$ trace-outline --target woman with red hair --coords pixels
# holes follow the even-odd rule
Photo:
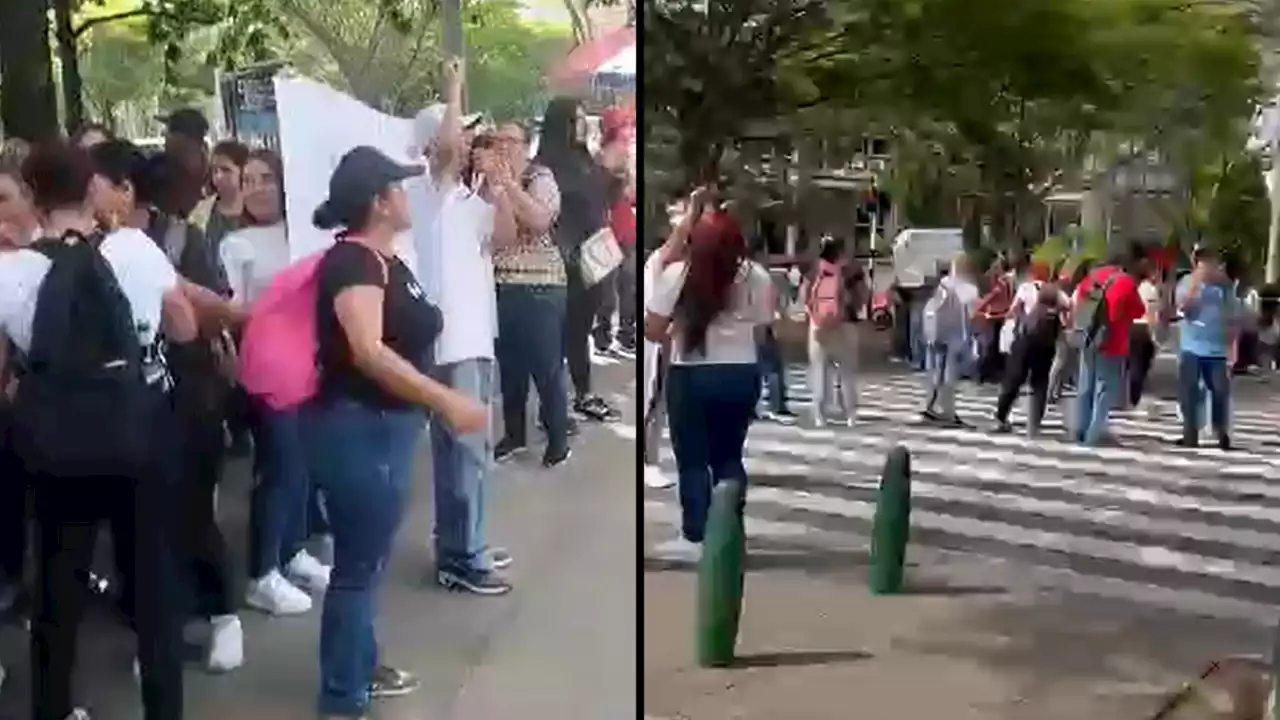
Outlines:
[[[747,245],[738,223],[721,210],[703,214],[694,224],[690,235],[687,258],[665,267],[647,304],[644,330],[646,338],[657,343],[670,338],[671,356],[666,388],[670,431],[677,468],[682,515],[682,536],[671,550],[692,560],[699,557],[713,485],[724,479],[746,480],[742,449],[758,398],[758,362],[755,328],[773,319],[773,284],[766,270],[748,258]]]

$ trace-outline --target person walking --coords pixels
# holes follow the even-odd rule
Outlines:
[[[1015,337],[1004,370],[1004,377],[995,413],[996,432],[1011,432],[1009,414],[1023,385],[1029,385],[1031,390],[1027,427],[1028,437],[1038,435],[1046,408],[1050,374],[1063,324],[1070,308],[1070,298],[1051,280],[1047,265],[1037,264],[1032,267],[1030,278],[1019,286],[1010,309],[1010,319]]]
[[[801,290],[808,316],[809,383],[813,394],[812,421],[816,427],[826,426],[825,410],[832,404],[829,395],[835,383],[830,375],[833,370],[838,374],[845,423],[852,428],[856,420],[858,343],[858,323],[867,300],[868,286],[861,265],[844,261],[842,244],[829,236],[821,241],[816,268]]]
[[[773,285],[766,270],[749,259],[745,240],[736,222],[722,211],[704,213],[691,228],[687,260],[671,263],[664,270],[648,302],[644,324],[645,338],[655,342],[671,341],[671,358],[666,391],[673,450],[676,459],[682,515],[681,536],[666,550],[691,561],[700,556],[713,485],[725,480],[747,481],[742,453],[759,394],[759,371],[755,327],[771,321],[774,312]]]
[[[1129,270],[1132,255],[1126,251],[1114,251],[1107,263],[1090,272],[1077,286],[1073,301],[1073,341],[1078,348],[1079,373],[1072,434],[1075,441],[1092,446],[1116,441],[1108,435],[1109,415],[1118,405],[1126,390],[1122,384],[1124,364],[1129,356],[1131,329],[1134,321],[1144,316],[1146,309],[1137,288],[1137,283]]]
[[[972,280],[971,268],[967,257],[958,256],[949,269],[943,267],[938,273],[941,277],[922,311],[921,328],[926,346],[926,402],[921,417],[927,422],[944,424],[954,427],[966,427],[965,423],[959,417],[956,404],[956,390],[962,369],[972,352],[972,322],[977,315],[979,298],[978,289]]]

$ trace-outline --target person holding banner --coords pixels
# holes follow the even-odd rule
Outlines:
[[[446,66],[446,102],[425,107],[414,119],[415,142],[427,163],[428,173],[408,184],[419,278],[430,301],[437,305],[447,320],[437,342],[433,378],[475,399],[488,410],[494,401],[495,370],[494,351],[497,323],[491,245],[506,247],[515,240],[517,229],[512,202],[500,180],[510,172],[497,156],[489,136],[483,137],[485,147],[468,148],[465,128],[479,118],[462,116],[463,67],[458,59],[451,59]],[[486,547],[483,523],[486,485],[493,460],[493,441],[490,422],[480,432],[463,435],[441,422],[431,425],[435,523],[436,581],[444,587],[488,596],[507,593],[511,586],[495,572],[511,564],[511,556],[502,548]],[[473,182],[464,185],[464,170]]]

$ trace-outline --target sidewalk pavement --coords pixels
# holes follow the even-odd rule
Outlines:
[[[515,589],[504,597],[482,597],[446,592],[429,582],[432,497],[428,445],[420,449],[412,504],[387,572],[377,626],[385,660],[418,674],[423,688],[407,697],[379,702],[372,717],[382,720],[609,720],[633,716],[636,708],[636,534],[638,481],[632,461],[635,445],[609,428],[584,424],[571,461],[552,472],[539,467],[540,452],[498,467],[489,489],[488,540],[509,549],[516,560],[509,573]],[[186,673],[186,720],[313,720],[318,673],[317,654],[320,598],[312,611],[304,616],[274,619],[246,610],[241,613],[246,635],[246,666],[230,674],[208,675],[193,661]],[[140,717],[136,684],[131,675],[134,639],[100,612],[82,628],[78,675],[79,696],[100,720],[129,720]],[[27,717],[26,635],[15,628],[1,628],[0,659],[11,673],[0,697],[0,720]],[[243,463],[236,463],[222,488],[221,520],[237,566],[245,559],[248,472]],[[614,401],[634,395],[634,363],[597,367],[595,385]],[[536,432],[529,438],[538,451],[542,440]],[[237,585],[243,582],[243,568],[237,568]]]
[[[848,552],[771,553],[750,558],[736,667],[719,670],[698,669],[693,659],[696,579],[692,569],[646,560],[644,583],[644,711],[665,720],[950,720],[1149,720],[1173,690],[1198,675],[1208,660],[1234,653],[1266,653],[1270,632],[1170,614],[1114,601],[1035,589],[1007,591],[1002,585],[948,584],[918,567],[908,595],[873,598],[865,587],[865,554],[851,548]],[[1183,714],[1169,717],[1187,720],[1224,716]]]

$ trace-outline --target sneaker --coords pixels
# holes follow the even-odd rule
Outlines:
[[[991,432],[998,434],[1008,434],[1012,432],[1013,428],[1011,424],[1008,420],[1001,420],[997,419]]]
[[[512,586],[495,572],[482,570],[466,570],[448,567],[442,567],[437,570],[437,582],[446,589],[464,591],[479,595],[497,596],[510,592]]]
[[[512,459],[524,453],[528,450],[527,444],[508,438],[503,438],[494,446],[494,461],[500,463]]]
[[[322,593],[327,589],[330,580],[331,568],[323,563],[304,549],[297,552],[288,564],[286,571],[289,577],[298,587],[317,594]]]
[[[308,594],[294,585],[277,570],[273,570],[264,577],[250,582],[246,595],[246,604],[251,607],[276,616],[296,615],[308,612],[312,606],[312,600]]]
[[[611,422],[620,419],[621,414],[600,397],[593,395],[588,395],[575,400],[572,407],[575,413],[590,421],[599,422]]]
[[[571,449],[566,446],[563,450],[552,452],[549,448],[542,458],[542,466],[546,469],[551,469],[559,466],[568,461],[571,455]]]
[[[827,424],[825,416],[820,413],[812,415],[812,428],[819,429],[825,428]]]
[[[691,542],[682,536],[675,539],[662,543],[654,547],[654,554],[663,559],[692,564],[696,564],[700,561],[702,553],[702,543]]]
[[[629,360],[634,360],[636,357],[636,348],[634,344],[629,345],[618,342],[613,345],[612,352],[618,357]]]
[[[1230,438],[1227,436],[1223,436],[1218,438],[1218,448],[1223,451],[1231,451],[1233,448]]]
[[[764,410],[759,413],[758,419],[773,422],[778,424],[790,426],[795,424],[797,420],[796,414],[786,411],[777,412],[770,410]]]
[[[208,670],[215,673],[228,672],[238,668],[244,663],[244,639],[243,628],[239,617],[233,614],[213,617],[211,621],[211,634],[206,665]]]
[[[484,562],[491,570],[503,570],[509,567],[513,564],[513,558],[509,552],[504,548],[498,547],[489,547],[484,552]]]
[[[646,487],[654,489],[663,489],[671,487],[675,484],[675,479],[663,473],[657,465],[644,465],[644,483]]]
[[[410,673],[386,666],[380,666],[375,669],[369,688],[370,698],[397,697],[411,693],[420,686],[419,680]]]
[[[74,708],[69,715],[67,715],[65,720],[92,720],[91,716],[88,711],[83,708]]]

